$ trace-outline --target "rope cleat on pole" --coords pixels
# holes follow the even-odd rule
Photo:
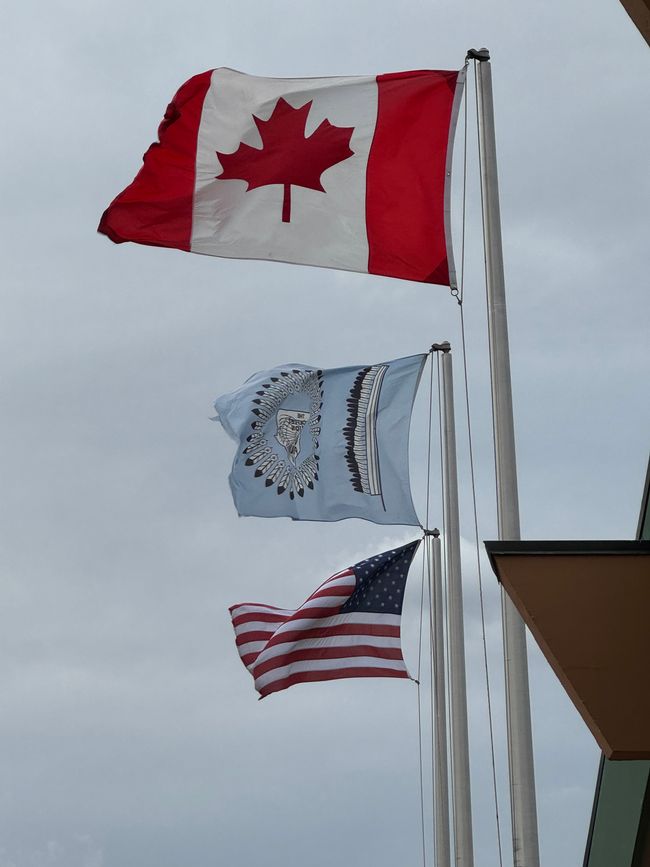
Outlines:
[[[481,62],[490,61],[490,56],[488,48],[482,48],[480,49],[469,49],[466,56],[466,60],[475,60]]]

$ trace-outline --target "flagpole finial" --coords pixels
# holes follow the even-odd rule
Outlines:
[[[490,61],[490,54],[488,49],[484,47],[480,49],[469,49],[466,56],[466,60],[476,60],[480,62]]]
[[[430,352],[441,352],[446,353],[450,352],[451,348],[449,341],[445,341],[441,343],[434,343],[431,347]]]
[[[440,536],[440,531],[437,529],[439,528],[435,528],[431,530],[427,529],[423,529],[423,533],[425,537],[429,536],[433,536],[435,538],[439,538]]]

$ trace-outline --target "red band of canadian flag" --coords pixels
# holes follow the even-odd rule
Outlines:
[[[250,76],[228,69],[218,69],[194,77],[182,86],[170,104],[159,129],[159,141],[148,149],[141,172],[105,211],[98,229],[117,243],[131,241],[226,257],[266,259],[350,270],[446,285],[455,285],[448,218],[451,151],[464,71],[414,71],[367,77],[304,79],[269,79]]]

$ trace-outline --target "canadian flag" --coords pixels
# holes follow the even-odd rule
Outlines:
[[[181,87],[168,107],[158,132],[159,140],[148,149],[140,173],[104,212],[98,229],[116,243],[131,241],[217,256],[281,261],[370,273],[436,284],[455,285],[449,221],[451,159],[454,129],[464,81],[464,71],[409,71],[376,76],[281,79],[255,77],[222,67],[193,77]]]

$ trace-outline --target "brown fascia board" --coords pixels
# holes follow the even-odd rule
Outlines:
[[[650,44],[650,0],[621,0],[621,3],[639,31],[645,39],[648,44]]]
[[[493,569],[539,646],[606,756],[612,759],[650,759],[650,691],[648,687],[650,668],[650,541],[603,541],[485,542]]]

